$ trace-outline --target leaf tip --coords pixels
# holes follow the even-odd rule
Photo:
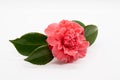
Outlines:
[[[24,61],[29,61],[28,58],[25,58]]]
[[[8,40],[12,43],[13,43],[14,40]]]

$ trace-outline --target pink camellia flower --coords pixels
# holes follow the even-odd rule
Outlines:
[[[88,40],[87,42],[84,36],[84,28],[78,24],[74,22],[66,20],[63,20],[58,23],[53,23],[48,26],[48,27],[45,31],[45,32],[47,35],[48,36],[47,40],[46,40],[50,47],[50,48],[52,51],[53,56],[57,58],[59,60],[65,62],[72,62],[78,59],[79,58],[83,58],[86,54],[87,49],[89,45],[89,44]]]

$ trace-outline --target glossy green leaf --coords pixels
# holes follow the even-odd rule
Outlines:
[[[90,42],[90,45],[92,45],[96,39],[98,33],[98,29],[97,26],[93,25],[88,25],[84,28],[85,30],[85,34],[86,40]]]
[[[27,61],[31,63],[41,65],[45,64],[49,62],[53,59],[53,56],[50,50],[49,50],[47,45],[43,45],[41,46],[36,49],[30,54],[28,58],[24,59]]]
[[[10,43],[11,41],[16,48],[19,53],[23,55],[27,56],[35,49],[42,45],[46,45],[47,43],[46,42],[46,38],[48,38],[44,35],[39,33],[33,32],[32,33],[28,33],[19,38],[18,38],[14,40],[10,40]]]
[[[83,27],[84,29],[85,25],[85,24],[77,20],[72,20],[72,21],[77,23]]]

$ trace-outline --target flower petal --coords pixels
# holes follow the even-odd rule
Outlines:
[[[48,25],[47,29],[45,29],[45,34],[46,32],[47,36],[50,36],[55,35],[55,32],[58,26],[58,24],[57,23],[53,23],[53,24]]]
[[[52,52],[54,57],[56,57],[59,61],[68,62],[73,62],[74,60],[72,56],[66,54],[65,55],[63,50],[58,50],[57,47],[58,46],[54,47],[53,46]]]
[[[46,38],[48,39],[46,40],[49,45],[54,46],[57,44],[58,44],[58,42],[55,38],[50,36],[51,37]]]

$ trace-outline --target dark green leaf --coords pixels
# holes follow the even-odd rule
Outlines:
[[[77,20],[72,20],[72,21],[77,23],[83,27],[84,29],[85,25],[85,24]]]
[[[25,59],[27,61],[31,63],[41,65],[45,64],[49,62],[53,59],[53,56],[50,50],[49,50],[47,45],[43,45],[39,47],[32,52],[29,57]]]
[[[86,40],[90,42],[90,45],[92,45],[96,39],[98,33],[98,29],[97,26],[93,25],[87,25],[85,28],[85,34]]]
[[[18,52],[22,54],[23,55],[28,56],[33,50],[42,45],[46,45],[47,43],[46,42],[46,38],[48,38],[44,35],[39,33],[33,32],[32,33],[28,33],[24,35],[20,38],[18,38],[14,40],[10,40],[10,42],[12,42],[16,48]]]

